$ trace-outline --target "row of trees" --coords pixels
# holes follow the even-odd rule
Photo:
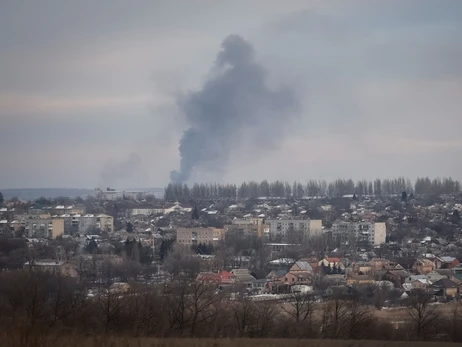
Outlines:
[[[229,300],[229,295],[224,291],[217,292],[216,286],[200,282],[178,282],[167,285],[145,286],[132,286],[126,291],[117,291],[112,287],[104,286],[90,294],[84,284],[80,284],[69,278],[50,274],[21,271],[0,274],[0,319],[1,323],[0,334],[16,341],[18,346],[30,346],[35,344],[38,337],[65,330],[74,332],[73,339],[80,333],[106,334],[115,333],[130,336],[179,337],[254,337],[356,339],[430,339],[434,338],[461,341],[460,328],[462,323],[458,303],[447,321],[442,318],[436,306],[431,305],[430,297],[422,292],[413,293],[408,301],[407,314],[404,318],[407,323],[402,328],[394,330],[389,322],[382,322],[376,319],[372,308],[361,304],[357,296],[335,296],[318,303],[313,296],[301,293],[294,293],[290,300],[279,302],[258,302],[240,295],[234,300]]]
[[[432,180],[428,178],[419,178],[413,183],[409,178],[400,177],[393,179],[377,179],[373,181],[361,180],[355,182],[351,179],[338,179],[332,182],[328,182],[324,180],[311,180],[304,184],[296,181],[292,184],[282,181],[269,182],[265,180],[258,182],[253,181],[244,182],[240,185],[211,183],[201,184],[195,183],[191,188],[184,184],[178,184],[170,183],[165,189],[165,199],[171,201],[187,201],[192,199],[239,198],[273,197],[300,198],[304,196],[325,196],[336,197],[350,194],[363,195],[400,195],[404,192],[435,195],[460,193],[460,182],[451,178],[437,178]]]

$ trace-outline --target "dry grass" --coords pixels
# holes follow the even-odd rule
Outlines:
[[[409,319],[409,314],[407,309],[403,307],[399,307],[401,308],[396,308],[380,310],[375,310],[374,315],[378,318],[382,320],[390,322],[397,321],[403,321]],[[441,304],[437,306],[437,308],[441,316],[445,318],[450,318],[453,313],[454,303],[450,302],[450,303]]]
[[[62,346],[69,347],[414,347],[434,347],[438,346],[445,347],[456,345],[452,343],[432,342],[415,342],[393,341],[353,340],[306,340],[284,339],[161,339],[113,337],[61,337],[61,338],[32,341],[29,347],[58,347]],[[1,346],[10,347],[14,347],[19,346],[15,344],[10,344],[4,340]]]

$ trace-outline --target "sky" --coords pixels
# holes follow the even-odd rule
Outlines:
[[[224,1],[202,0],[35,0],[0,0],[0,188],[45,187],[93,188],[98,187],[163,187],[170,181],[170,171],[180,168],[179,143],[185,131],[196,126],[180,100],[204,92],[216,76],[217,61],[226,39],[232,35],[242,38],[253,50],[255,64],[264,71],[264,90],[290,89],[297,103],[296,114],[289,116],[286,109],[273,108],[271,117],[240,118],[239,124],[232,119],[238,113],[226,112],[227,126],[225,159],[213,160],[194,166],[187,182],[213,181],[238,183],[244,180],[295,180],[348,178],[367,179],[392,177],[447,176],[462,178],[462,0],[242,0]],[[252,88],[239,82],[240,97],[253,100]],[[215,134],[217,146],[225,146]],[[265,104],[257,110],[267,110],[270,105]]]

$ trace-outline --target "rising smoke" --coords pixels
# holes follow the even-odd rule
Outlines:
[[[273,148],[277,148],[285,133],[289,121],[298,109],[299,103],[292,90],[287,88],[275,90],[268,87],[266,81],[267,74],[263,67],[255,61],[254,50],[251,44],[238,35],[230,35],[223,41],[211,73],[212,77],[207,80],[199,91],[190,92],[177,99],[177,103],[180,110],[185,116],[190,125],[181,138],[179,147],[180,155],[180,170],[171,171],[170,178],[172,182],[183,182],[188,180],[194,169],[223,169],[234,149],[243,145],[250,150],[267,150]]]

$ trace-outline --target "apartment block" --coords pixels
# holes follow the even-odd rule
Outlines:
[[[265,224],[263,218],[244,218],[240,219],[236,219],[232,220],[232,224],[228,225],[225,225],[226,232],[233,232],[243,234],[255,234],[259,237],[263,236]]]
[[[298,219],[269,219],[265,221],[269,236],[271,240],[281,239],[280,240],[286,241],[292,238],[293,236],[301,238],[300,242],[310,237],[320,235],[322,234],[322,220]]]
[[[64,214],[59,217],[64,219],[64,228],[66,234],[84,234],[93,229],[99,229],[103,231],[112,232],[114,231],[113,217],[108,215],[102,214],[95,215],[91,214],[82,215],[78,214],[72,215]]]
[[[179,228],[177,231],[177,243],[189,246],[202,243],[203,244],[216,244],[224,239],[224,229],[214,228]]]
[[[339,221],[334,223],[333,224],[331,230],[333,239],[339,242],[343,243],[353,241],[368,243],[372,245],[379,245],[385,243],[386,239],[386,223],[360,222],[347,222]]]
[[[64,235],[64,218],[53,218],[51,217],[45,218],[36,216],[27,218],[23,221],[25,230],[25,236],[29,238],[43,238],[54,239],[60,236]]]

